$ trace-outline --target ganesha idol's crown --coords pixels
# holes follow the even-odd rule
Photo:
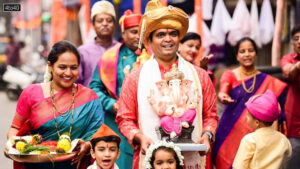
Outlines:
[[[185,77],[184,76],[183,72],[179,71],[179,69],[178,69],[176,64],[173,64],[171,70],[172,71],[170,71],[166,73],[165,72],[164,79],[167,81],[171,81],[169,80],[177,79],[181,80]]]

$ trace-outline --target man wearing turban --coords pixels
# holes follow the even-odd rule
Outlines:
[[[123,42],[106,51],[100,59],[96,67],[90,84],[90,88],[94,90],[98,95],[103,106],[105,113],[105,123],[117,133],[118,133],[122,140],[120,147],[121,153],[117,163],[120,169],[127,169],[132,167],[133,154],[133,150],[124,137],[119,133],[119,129],[115,121],[116,114],[118,109],[117,101],[120,96],[121,88],[125,75],[124,70],[132,69],[132,65],[136,62],[137,58],[137,54],[134,53],[138,48],[139,36],[138,32],[138,28],[141,18],[141,14],[135,14],[130,10],[128,10],[124,12],[124,15],[120,18],[119,22],[121,29],[122,34]]]
[[[79,69],[79,77],[77,83],[83,84],[84,86],[88,87],[91,81],[93,73],[98,61],[105,51],[120,43],[113,39],[113,36],[116,19],[116,15],[114,7],[109,1],[102,0],[97,2],[92,6],[91,13],[91,18],[95,32],[96,32],[96,36],[94,40],[79,47],[78,49],[81,57],[81,61]]]
[[[147,98],[151,90],[156,88],[156,83],[162,79],[167,71],[168,73],[175,63],[179,70],[184,73],[185,78],[192,81],[191,88],[199,90],[200,102],[197,106],[196,111],[197,111],[195,119],[192,125],[196,128],[192,133],[192,140],[196,143],[204,143],[209,148],[202,155],[210,151],[210,144],[213,140],[214,133],[217,127],[218,119],[216,105],[217,101],[214,87],[206,71],[194,66],[183,59],[177,52],[179,46],[179,42],[186,34],[188,27],[188,17],[185,12],[178,8],[170,6],[166,7],[161,4],[159,0],[153,0],[148,2],[145,13],[142,17],[141,23],[139,27],[140,41],[146,47],[151,47],[153,54],[149,60],[145,62],[143,66],[130,74],[125,79],[122,88],[121,95],[119,101],[119,107],[116,119],[117,124],[119,125],[120,131],[127,139],[130,144],[134,147],[134,156],[133,169],[139,169],[143,168],[143,161],[144,155],[149,145],[160,140],[155,130],[160,123],[160,118],[153,110]],[[205,164],[204,157],[200,157],[199,152],[183,152],[185,161],[184,162],[186,168],[204,168]]]

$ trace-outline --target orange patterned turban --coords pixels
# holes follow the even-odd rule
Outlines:
[[[160,2],[160,0],[152,0],[147,3],[146,9],[139,27],[140,41],[139,48],[141,47],[142,43],[147,47],[148,46],[147,41],[149,37],[149,36],[153,31],[164,28],[174,29],[179,31],[179,39],[181,40],[185,35],[188,29],[189,22],[188,17],[188,15],[182,10],[176,7],[170,6],[163,6]]]

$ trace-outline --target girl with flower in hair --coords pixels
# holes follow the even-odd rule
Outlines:
[[[147,150],[144,163],[145,163],[145,167],[148,169],[161,169],[165,168],[174,169],[183,169],[183,161],[184,157],[181,155],[181,151],[179,147],[178,147],[172,142],[170,142],[162,141],[151,145],[150,146]]]

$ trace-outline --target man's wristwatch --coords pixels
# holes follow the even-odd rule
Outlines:
[[[214,142],[213,141],[213,134],[211,132],[207,131],[205,131],[202,135],[206,134],[207,136],[208,134],[210,143]]]

